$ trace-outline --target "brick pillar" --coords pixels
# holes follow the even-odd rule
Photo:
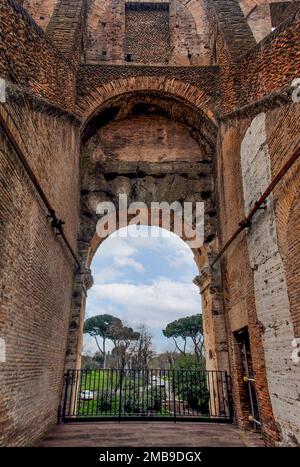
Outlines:
[[[65,366],[65,370],[79,369],[81,365],[81,358],[83,335],[83,330],[85,311],[87,292],[93,285],[93,279],[90,269],[85,268],[78,272],[75,278],[73,292],[68,339]]]
[[[85,18],[85,2],[82,0],[58,0],[57,4],[52,15],[47,27],[46,32],[47,35],[60,52],[67,58],[73,61],[79,65],[81,52],[81,43]]]
[[[194,283],[199,287],[202,299],[203,319],[204,337],[206,360],[206,366],[207,370],[214,370],[229,371],[229,363],[227,337],[223,301],[220,272],[216,265],[216,270],[214,270],[212,274],[208,268],[201,271],[201,274],[194,279]]]

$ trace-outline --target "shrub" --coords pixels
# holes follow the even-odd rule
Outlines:
[[[162,408],[162,404],[164,395],[164,390],[160,389],[159,387],[155,388],[148,389],[148,394],[146,390],[143,394],[134,393],[136,394],[128,397],[123,401],[123,412],[129,414],[136,415],[151,411],[159,412]]]
[[[107,393],[103,393],[98,400],[97,405],[97,410],[102,412],[109,411],[110,411],[112,406],[112,402],[109,394]]]

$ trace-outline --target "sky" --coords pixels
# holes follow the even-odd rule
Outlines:
[[[158,353],[175,349],[173,341],[163,336],[162,331],[168,323],[176,319],[201,312],[201,300],[198,287],[192,283],[194,277],[199,273],[191,250],[184,241],[174,234],[157,227],[140,226],[132,225],[114,233],[100,245],[94,257],[91,267],[95,285],[88,292],[86,318],[100,314],[108,313],[121,319],[124,324],[135,329],[144,323],[153,337],[154,350]],[[97,349],[94,338],[84,334],[84,342],[83,353],[94,353]]]

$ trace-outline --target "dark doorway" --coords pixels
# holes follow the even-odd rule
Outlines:
[[[243,404],[249,412],[248,420],[253,424],[254,429],[259,430],[261,425],[260,420],[259,408],[256,391],[255,384],[255,374],[253,369],[252,358],[248,330],[249,329],[245,328],[235,333],[235,338],[238,345],[241,374],[241,378],[245,389],[243,392],[244,397]]]

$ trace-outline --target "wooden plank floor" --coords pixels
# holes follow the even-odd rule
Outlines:
[[[228,447],[263,446],[263,442],[257,434],[250,432],[245,432],[232,425],[226,424],[200,423],[195,423],[183,422],[179,423],[151,422],[104,422],[90,423],[87,422],[83,423],[73,423],[58,425],[50,432],[39,446],[46,447],[73,447],[77,446],[96,447],[171,447]]]

